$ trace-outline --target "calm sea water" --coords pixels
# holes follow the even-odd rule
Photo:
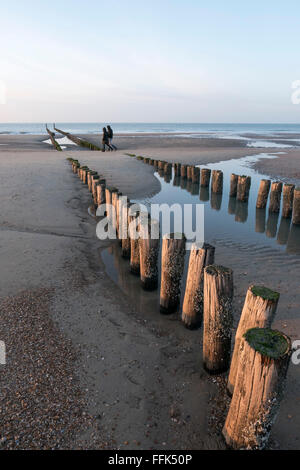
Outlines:
[[[271,135],[278,133],[300,133],[300,124],[257,124],[213,123],[214,124],[206,123],[110,123],[113,128],[116,133],[198,133],[209,134],[213,137],[237,135],[241,135],[246,133],[265,134]],[[0,134],[45,134],[45,123],[0,123]],[[109,123],[59,123],[58,121],[57,126],[68,132],[81,134],[96,133],[101,132],[102,128]],[[48,123],[49,128],[52,128],[52,123]]]

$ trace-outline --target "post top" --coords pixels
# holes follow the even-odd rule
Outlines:
[[[260,353],[264,356],[274,359],[278,359],[282,357],[288,353],[290,349],[290,339],[282,333],[276,330],[273,330],[269,328],[251,328],[243,335],[249,345],[256,351]]]

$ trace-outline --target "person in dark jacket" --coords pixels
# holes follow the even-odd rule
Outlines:
[[[103,130],[102,141],[102,151],[105,151],[106,146],[108,147],[108,151],[113,151],[113,147],[110,145],[109,140],[107,129],[104,126]]]
[[[114,150],[117,150],[117,147],[112,143],[113,137],[113,131],[110,125],[107,125],[107,130],[109,141],[110,146],[113,147]]]

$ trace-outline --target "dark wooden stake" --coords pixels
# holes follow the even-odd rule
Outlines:
[[[256,207],[258,209],[263,209],[266,207],[268,199],[268,197],[270,189],[271,181],[267,179],[263,179],[260,181],[260,185],[258,194],[257,198]]]
[[[279,212],[280,210],[281,197],[282,187],[282,182],[272,182],[271,186],[270,201],[269,208],[269,212]]]
[[[237,195],[237,200],[243,202],[247,202],[249,198],[249,194],[251,183],[251,177],[242,175],[243,176],[238,176]]]
[[[238,177],[239,176],[233,173],[231,174],[230,183],[230,191],[229,196],[232,197],[236,197],[237,193]]]
[[[211,188],[212,192],[217,194],[221,194],[223,190],[223,172],[220,170],[213,170],[212,173],[212,181]]]

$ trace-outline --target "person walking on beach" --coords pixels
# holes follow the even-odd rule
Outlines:
[[[102,151],[105,151],[106,146],[108,147],[108,151],[113,151],[113,147],[110,145],[109,140],[107,129],[104,126],[103,130],[102,141]]]
[[[109,141],[110,146],[112,146],[114,150],[117,150],[117,147],[112,143],[113,137],[113,131],[110,125],[107,125],[107,130]]]

